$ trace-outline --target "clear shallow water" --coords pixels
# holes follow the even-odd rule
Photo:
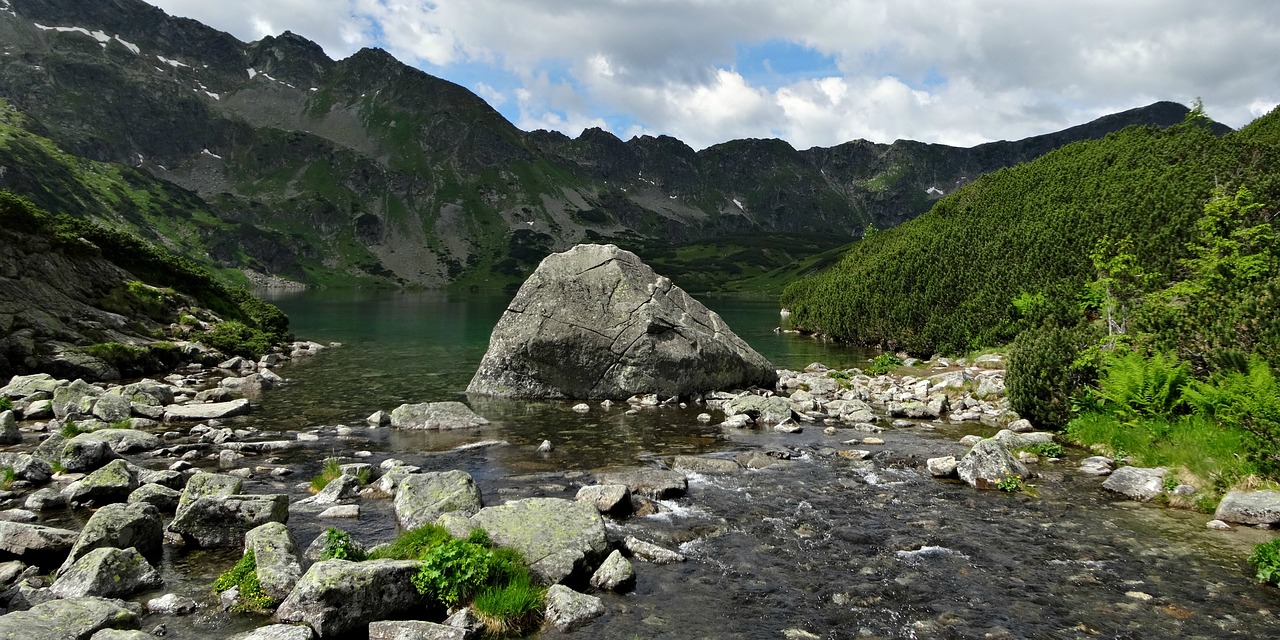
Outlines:
[[[1077,477],[1069,465],[1042,468],[1038,498],[975,491],[962,484],[935,481],[920,470],[924,458],[964,452],[955,442],[967,428],[919,426],[886,432],[871,461],[855,462],[821,454],[860,434],[846,431],[829,438],[813,427],[796,436],[698,424],[699,407],[654,409],[627,416],[624,406],[575,414],[566,403],[472,401],[473,407],[493,424],[466,432],[412,433],[362,427],[365,415],[403,403],[459,399],[487,345],[488,334],[507,300],[485,296],[454,298],[438,293],[305,292],[275,299],[291,316],[298,336],[346,345],[280,370],[292,383],[264,395],[245,425],[287,432],[338,424],[356,427],[344,436],[327,435],[310,447],[278,456],[298,471],[286,481],[255,479],[251,491],[305,494],[298,484],[318,472],[322,458],[370,451],[370,463],[395,456],[430,470],[461,469],[473,474],[489,503],[530,496],[572,497],[602,467],[656,464],[655,458],[680,453],[723,455],[762,448],[790,449],[800,460],[781,468],[693,478],[688,496],[668,503],[672,513],[609,524],[616,539],[631,533],[682,550],[691,561],[666,567],[637,563],[638,587],[631,595],[604,594],[608,615],[573,635],[594,638],[780,638],[800,630],[825,638],[1267,638],[1280,634],[1280,593],[1249,582],[1243,560],[1251,546],[1274,534],[1248,529],[1225,533],[1205,531],[1207,516],[1118,501],[1102,492],[1099,480]],[[867,354],[772,331],[780,319],[772,301],[708,300],[743,337],[779,367],[800,368],[814,360],[843,368],[864,361]],[[291,523],[303,545],[330,524],[345,527],[370,544],[390,539],[397,532],[389,500],[363,500],[360,521],[320,522],[296,508]],[[220,637],[219,632],[255,623],[211,615],[179,637]],[[508,443],[463,451],[454,448],[485,439]],[[534,451],[544,438],[557,445],[550,455]],[[217,573],[197,560],[180,558],[204,574]]]

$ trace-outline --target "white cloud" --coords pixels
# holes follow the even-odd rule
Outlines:
[[[524,89],[524,98],[507,103],[520,127],[553,126],[572,135],[581,127],[612,121],[623,133],[669,133],[699,147],[732,138],[782,136],[798,147],[836,144],[859,136],[886,142],[896,138],[963,144],[1044,133],[1163,98],[1185,102],[1202,96],[1209,114],[1233,126],[1241,126],[1276,102],[1280,77],[1280,2],[1176,0],[1059,0],[1030,3],[1020,0],[789,0],[558,0],[550,3],[521,0],[221,0],[157,0],[167,11],[200,19],[246,40],[260,37],[264,29],[289,29],[319,42],[331,56],[344,57],[360,47],[378,44],[402,59],[493,96],[475,80],[450,74],[486,64]],[[736,57],[738,48],[771,41],[793,42],[834,60],[835,69],[781,86],[758,86]]]

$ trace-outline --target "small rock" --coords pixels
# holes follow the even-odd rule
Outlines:
[[[631,511],[631,493],[629,487],[624,484],[616,484],[612,485],[592,485],[581,487],[576,496],[577,500],[592,502],[600,513],[606,513],[616,515],[625,515]]]
[[[327,509],[318,514],[317,518],[324,518],[328,519],[337,518],[358,518],[360,514],[360,505],[338,505]]]
[[[563,633],[570,631],[583,625],[604,613],[603,601],[596,597],[578,593],[567,587],[558,584],[553,586],[546,592],[546,607],[545,620]]]
[[[626,591],[634,586],[635,578],[634,568],[618,550],[614,550],[606,559],[592,576],[590,580],[590,585],[598,589],[617,591]]]
[[[1007,428],[1014,433],[1027,433],[1034,432],[1034,427],[1028,419],[1019,419],[1010,423]]]
[[[1232,528],[1227,522],[1218,519],[1214,519],[1205,524],[1207,528],[1213,530],[1226,531]]]
[[[572,410],[579,413],[586,413],[590,411],[590,406],[585,403],[580,403],[573,406]]]
[[[886,442],[883,439],[874,437],[868,437],[861,440],[861,444],[866,445],[882,445]]]
[[[1081,474],[1089,476],[1106,476],[1111,474],[1115,468],[1115,462],[1110,458],[1103,456],[1094,456],[1082,460],[1080,464],[1079,471]]]
[[[963,446],[969,447],[973,446],[984,439],[980,436],[974,435],[967,435],[960,439],[959,444]]]
[[[198,602],[190,598],[173,593],[169,593],[161,597],[148,600],[146,604],[147,611],[152,614],[185,615],[195,612],[200,606]]]
[[[931,458],[926,461],[926,465],[928,470],[932,476],[942,478],[955,476],[957,471],[958,463],[957,459],[953,456],[947,456],[945,457]]]
[[[1214,514],[1215,518],[1223,521],[1249,525],[1271,525],[1280,524],[1280,491],[1265,490],[1261,491],[1230,491],[1221,500]]]
[[[685,561],[685,557],[678,553],[664,548],[652,543],[641,540],[632,536],[627,536],[623,542],[623,547],[635,557],[656,564],[671,564]]]
[[[554,446],[550,440],[543,440],[541,444],[538,446],[537,451],[540,453],[548,453],[554,450]]]
[[[379,427],[389,425],[391,421],[391,415],[385,411],[381,410],[376,411],[367,418],[367,422],[370,426]]]

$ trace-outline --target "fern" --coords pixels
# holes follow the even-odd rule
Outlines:
[[[1105,367],[1098,394],[1103,409],[1125,422],[1145,418],[1171,417],[1178,414],[1186,405],[1183,393],[1191,379],[1189,365],[1159,354],[1147,358],[1138,353],[1130,353],[1109,359]]]

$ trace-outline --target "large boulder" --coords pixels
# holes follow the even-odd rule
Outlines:
[[[529,498],[482,509],[470,518],[471,525],[485,530],[496,545],[518,549],[524,556],[534,574],[548,584],[558,583],[576,573],[586,573],[604,559],[610,549],[603,520],[593,504],[583,501],[573,501],[556,498]]]
[[[65,381],[59,380],[47,373],[39,373],[30,375],[14,375],[6,386],[0,389],[0,396],[16,399],[24,398],[39,393],[52,394],[58,387],[68,383]]]
[[[1008,476],[1030,477],[1027,468],[1011,454],[1004,444],[994,439],[985,439],[980,441],[961,459],[956,470],[960,478],[973,487],[981,489],[995,489],[1000,480]]]
[[[81,437],[89,434],[82,434],[64,442],[57,456],[57,460],[65,471],[76,473],[93,471],[101,467],[109,461],[121,457],[112,450],[108,442],[100,439],[88,439]]]
[[[45,483],[52,477],[52,467],[45,461],[30,454],[20,453],[0,453],[0,467],[6,467],[13,470],[16,479],[24,480],[35,483]]]
[[[266,595],[278,601],[286,598],[302,575],[302,560],[295,541],[287,526],[278,522],[271,522],[250,530],[245,537],[245,553],[253,552],[255,561],[257,578]]]
[[[480,491],[471,476],[461,471],[453,470],[445,472],[435,472],[409,475],[402,480],[396,492],[394,506],[399,524],[406,530],[416,528],[435,521],[442,513],[459,512],[466,517],[475,514],[483,505]]]
[[[146,432],[133,429],[124,429],[108,428],[78,435],[70,442],[100,441],[105,442],[110,449],[116,453],[129,453],[154,450],[163,446],[162,441],[159,437]]]
[[[141,485],[128,462],[122,459],[117,459],[68,486],[63,493],[69,503],[85,505],[100,505],[126,501],[131,493]]]
[[[243,480],[237,477],[223,474],[199,473],[189,478],[179,499],[176,515],[180,517],[186,509],[198,499],[208,497],[226,497],[240,493],[243,488]]]
[[[390,419],[391,426],[396,428],[448,430],[484,426],[490,422],[473,412],[466,404],[454,401],[411,404],[403,404],[393,410]]]
[[[61,598],[73,598],[94,595],[102,597],[125,598],[150,589],[158,588],[163,582],[159,573],[135,548],[121,549],[110,547],[104,547],[92,550],[74,562],[68,570],[61,574],[50,588],[52,594]]]
[[[433,605],[433,599],[419,593],[410,581],[420,567],[419,561],[374,560],[359,562],[340,560],[327,560],[312,565],[277,610],[276,618],[282,622],[307,622],[321,638],[365,632],[372,621],[416,617]]]
[[[0,562],[15,558],[27,563],[43,566],[55,566],[61,564],[75,544],[79,535],[74,531],[34,524],[0,521]]]
[[[1280,524],[1280,491],[1264,490],[1260,491],[1230,491],[1221,500],[1215,512],[1215,518],[1222,521],[1253,525],[1273,525]]]
[[[88,520],[58,573],[66,572],[77,560],[95,549],[107,547],[122,548],[134,548],[148,557],[158,558],[162,548],[164,533],[162,519],[157,509],[149,504],[136,503],[132,504],[109,504],[98,509]]]
[[[546,258],[520,289],[492,333],[489,348],[467,389],[468,393],[505,397],[581,399],[605,398],[624,399],[634,395],[654,393],[664,396],[687,396],[713,390],[754,386],[771,387],[776,381],[775,367],[731,331],[721,318],[642,262],[636,255],[612,245],[581,245]]]
[[[138,629],[140,625],[139,613],[128,607],[121,601],[95,597],[76,598],[52,600],[36,605],[29,610],[10,613],[0,617],[0,638],[27,640],[88,640],[98,631],[105,629]]]
[[[202,548],[216,548],[237,547],[243,544],[247,532],[269,522],[287,523],[289,512],[288,496],[283,494],[267,494],[263,495],[240,495],[200,497],[185,505],[180,505],[178,513],[169,526],[169,531],[180,535],[188,542]]]

